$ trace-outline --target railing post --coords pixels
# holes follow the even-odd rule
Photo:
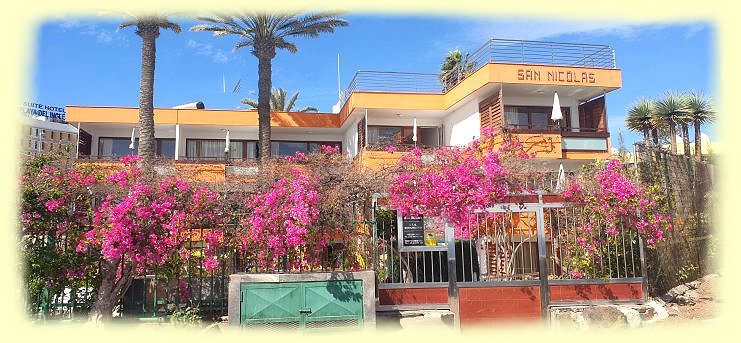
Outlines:
[[[454,314],[454,328],[459,329],[460,327],[460,320],[459,297],[457,285],[456,264],[456,255],[454,231],[453,227],[446,221],[445,228],[445,238],[447,249],[448,286],[448,300],[450,309]]]

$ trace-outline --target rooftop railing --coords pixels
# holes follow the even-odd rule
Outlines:
[[[491,39],[472,53],[463,54],[461,64],[441,77],[437,74],[429,73],[415,73],[372,71],[358,71],[353,78],[343,94],[343,103],[355,91],[382,91],[424,93],[443,93],[455,86],[468,76],[487,64],[492,62],[518,64],[530,64],[572,67],[584,67],[612,69],[616,68],[614,51],[609,45],[600,45],[500,39]]]

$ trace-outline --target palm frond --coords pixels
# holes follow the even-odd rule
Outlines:
[[[256,100],[248,98],[241,100],[241,103],[253,107],[251,108],[256,108],[258,107],[258,103]]]
[[[300,92],[297,91],[289,100],[285,107],[284,106],[284,111],[289,112],[290,112],[294,105],[298,97]]]

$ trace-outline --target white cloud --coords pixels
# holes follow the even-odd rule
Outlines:
[[[226,63],[234,58],[233,54],[227,54],[224,50],[216,48],[211,44],[205,43],[200,43],[192,39],[188,39],[186,42],[186,47],[193,50],[196,55],[199,55],[211,57],[212,61],[216,63]]]
[[[97,41],[103,43],[109,43],[113,40],[113,36],[109,33],[105,31],[99,31],[97,35]]]
[[[587,34],[598,36],[613,34],[627,38],[635,36],[640,30],[660,28],[665,24],[645,24],[615,21],[587,21],[543,20],[534,18],[526,20],[498,20],[474,23],[470,31],[472,35],[478,38],[487,37],[506,39],[529,40],[540,40],[568,34]]]
[[[94,37],[98,43],[109,44],[114,41],[120,41],[124,43],[128,42],[127,38],[121,34],[117,34],[114,30],[110,30],[100,27],[98,24],[89,22],[82,22],[76,19],[66,19],[58,26],[64,31],[77,31],[80,35]]]

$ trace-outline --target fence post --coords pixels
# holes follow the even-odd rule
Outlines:
[[[460,320],[459,297],[457,285],[456,264],[456,256],[454,230],[453,227],[446,221],[445,228],[445,238],[447,249],[448,287],[448,300],[450,309],[454,314],[454,329],[460,329]]]
[[[538,194],[539,200],[539,204],[536,210],[537,234],[538,242],[537,240],[539,263],[540,295],[541,295],[541,311],[544,324],[547,324],[549,319],[549,311],[548,307],[550,302],[550,291],[548,281],[547,247],[546,244],[544,215],[542,194]]]

